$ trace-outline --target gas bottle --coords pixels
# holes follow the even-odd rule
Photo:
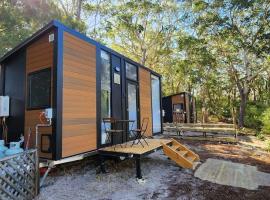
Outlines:
[[[0,140],[0,158],[6,157],[5,156],[4,152],[8,149],[4,144],[5,143],[4,140]]]
[[[0,152],[0,159],[6,157],[6,155],[2,152]]]
[[[7,150],[8,149],[4,144],[4,140],[0,140],[0,152],[3,152]]]
[[[8,156],[23,152],[24,151],[21,147],[20,149],[20,142],[10,142],[10,146],[8,150],[5,151],[5,155]]]

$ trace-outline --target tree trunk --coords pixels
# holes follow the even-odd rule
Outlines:
[[[82,5],[82,1],[84,0],[78,0],[77,5],[76,19],[79,20],[81,19],[81,15]]]
[[[240,103],[239,118],[239,126],[240,128],[244,127],[244,120],[245,116],[246,106],[247,101],[248,93],[241,91],[240,94]]]

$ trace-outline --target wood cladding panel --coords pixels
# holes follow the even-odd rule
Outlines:
[[[26,78],[29,73],[37,71],[48,68],[51,68],[51,74],[53,75],[53,63],[54,47],[53,42],[50,43],[48,39],[49,34],[53,33],[53,29],[51,32],[45,34],[29,46],[27,47],[26,52]],[[39,109],[35,110],[25,110],[25,111],[25,141],[29,140],[28,139],[28,133],[31,128],[31,136],[29,141],[30,147],[35,147],[35,126],[40,123],[39,116],[43,110]],[[44,128],[39,129],[40,136],[39,134],[38,146],[40,147],[41,139],[41,134],[47,134],[52,135],[52,127]],[[46,153],[40,152],[40,157],[51,159],[52,157],[52,153]],[[42,146],[43,149],[48,149],[48,145],[50,145],[48,140],[44,140]],[[51,91],[51,105],[52,103],[53,93],[52,88]],[[27,77],[26,80],[26,91],[27,93],[28,89]],[[27,108],[28,97],[26,93],[26,108]],[[51,78],[51,88],[53,83],[53,76]]]
[[[96,47],[80,39],[65,32],[64,35],[63,69],[63,103],[62,136],[62,157],[66,157],[82,153],[96,149],[97,138],[96,119]]]
[[[174,104],[178,104],[183,103],[184,105],[184,95],[183,97],[180,95],[175,95],[171,97],[172,99],[172,107],[173,105]]]
[[[152,136],[152,114],[151,93],[151,76],[150,72],[142,68],[139,68],[139,86],[140,96],[140,112],[141,124],[144,117],[145,118],[149,118],[149,122],[146,134],[148,136]]]

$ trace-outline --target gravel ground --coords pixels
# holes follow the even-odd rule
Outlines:
[[[91,160],[85,161],[80,168],[80,163],[76,163],[76,166],[65,168],[61,173],[59,169],[46,179],[45,186],[41,189],[41,193],[38,198],[39,200],[66,199],[138,199],[150,199],[158,192],[157,189],[161,191],[162,196],[166,197],[166,188],[163,184],[163,176],[169,176],[172,171],[179,171],[179,167],[174,164],[160,151],[158,151],[150,155],[142,160],[142,172],[145,179],[145,183],[138,183],[135,177],[135,164],[133,160],[128,160],[120,162],[116,162],[112,161],[107,164],[107,170],[110,172],[106,174],[97,174],[98,169],[95,165],[95,161]]]
[[[110,172],[106,174],[99,174],[97,164],[93,158],[74,163],[58,166],[55,170],[51,172],[45,183],[45,187],[42,188],[37,200],[49,200],[74,199],[78,200],[85,199],[98,199],[103,200],[111,199],[119,200],[126,199],[130,200],[137,199],[194,199],[202,200],[207,199],[217,199],[221,200],[226,199],[230,200],[234,199],[243,200],[253,199],[260,200],[270,199],[270,187],[261,187],[257,190],[249,190],[241,188],[221,185],[207,181],[200,180],[199,178],[194,177],[194,172],[190,170],[182,169],[166,157],[161,150],[150,155],[142,160],[142,170],[146,183],[137,183],[135,176],[135,164],[133,160],[117,161],[113,161],[107,162],[107,170]],[[229,144],[203,142],[181,141],[197,152],[200,156],[203,163],[207,158],[214,158],[227,160],[257,166],[259,170],[270,173],[270,163],[268,160],[270,154],[259,152],[253,149],[248,149],[239,145]]]

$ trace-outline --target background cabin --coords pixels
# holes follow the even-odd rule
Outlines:
[[[94,151],[102,147],[110,145],[105,143],[105,135],[102,121],[103,117],[113,117],[119,119],[128,119],[135,120],[135,126],[139,127],[143,118],[149,118],[147,136],[162,132],[161,113],[161,76],[157,73],[106,47],[82,34],[67,27],[57,21],[53,21],[32,36],[9,52],[0,59],[1,69],[1,96],[10,96],[10,115],[7,119],[9,141],[19,140],[21,133],[27,142],[30,130],[30,147],[35,146],[35,127],[40,121],[40,113],[47,108],[53,108],[52,127],[39,128],[38,143],[41,158],[57,160],[79,154]],[[124,135],[123,142],[131,139],[128,135]]]
[[[162,108],[164,112],[163,117],[163,122],[166,123],[178,122],[179,123],[196,123],[197,121],[196,108],[196,102],[195,97],[193,97],[190,93],[186,92],[182,92],[180,93],[168,96],[162,98]]]

